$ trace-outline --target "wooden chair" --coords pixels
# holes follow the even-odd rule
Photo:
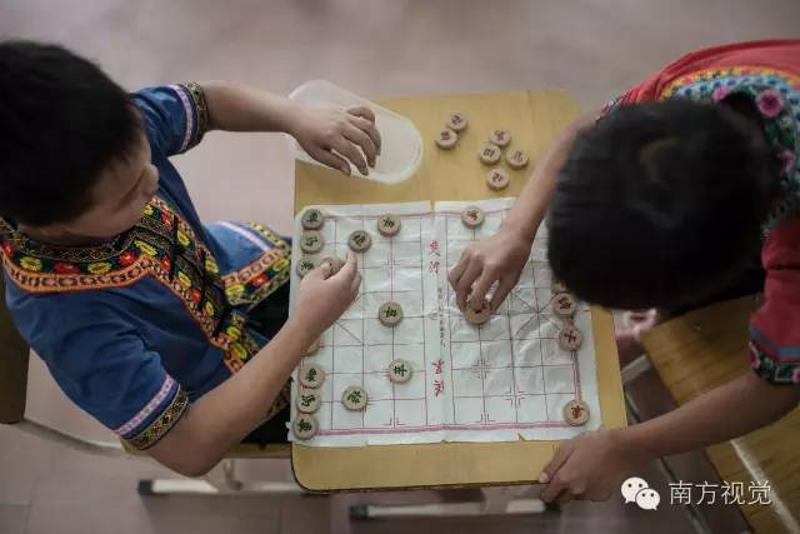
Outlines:
[[[146,454],[127,448],[120,443],[89,440],[49,426],[26,416],[27,380],[30,349],[15,328],[3,298],[0,302],[0,423],[14,426],[18,430],[89,454],[122,457],[129,454],[140,455]],[[234,448],[218,466],[202,479],[185,478],[141,480],[137,488],[140,493],[149,495],[202,494],[278,494],[303,492],[295,482],[271,481],[244,483],[235,477],[235,460],[242,458],[281,459],[288,461],[291,449],[289,444],[279,444],[262,447],[250,444],[243,444]],[[3,277],[0,273],[0,294],[4,294]]]
[[[678,406],[749,371],[747,358],[748,326],[749,318],[756,305],[755,297],[750,296],[714,305],[666,322],[643,335],[642,341],[650,361]],[[796,408],[776,423],[736,439],[707,448],[706,453],[722,480],[729,482],[743,482],[746,488],[750,482],[768,480],[771,488],[772,506],[741,505],[740,508],[749,525],[757,532],[771,533],[784,532],[800,532],[800,455],[797,451],[800,440],[800,408]]]

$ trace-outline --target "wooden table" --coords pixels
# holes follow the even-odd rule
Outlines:
[[[570,95],[555,91],[521,91],[504,93],[380,99],[378,103],[411,118],[424,138],[424,158],[418,173],[406,182],[391,186],[346,177],[325,168],[298,162],[296,167],[295,212],[310,204],[346,204],[452,200],[473,200],[517,195],[531,170],[558,132],[577,116],[577,107]],[[533,483],[558,446],[554,441],[519,441],[490,443],[449,443],[333,448],[293,445],[292,462],[296,479],[305,488],[318,491]],[[598,384],[603,423],[608,427],[626,425],[621,381],[611,315],[600,309],[592,309],[592,315],[598,374]],[[491,128],[508,128],[513,136],[512,145],[527,149],[531,156],[531,164],[527,170],[511,172],[512,184],[507,190],[496,194],[485,186],[486,168],[479,163],[477,153]],[[443,126],[449,113],[457,110],[466,113],[470,122],[455,150],[439,151],[433,143],[434,136]]]
[[[756,305],[753,297],[745,297],[696,311],[658,326],[642,337],[649,358],[679,406],[705,392],[749,372],[747,342],[749,317]],[[800,408],[796,408],[780,421],[739,438],[706,449],[706,453],[718,472],[722,481],[744,483],[746,489],[753,480],[769,480],[773,505],[742,505],[741,509],[747,520],[757,533],[800,532],[800,455],[797,451],[800,443]]]

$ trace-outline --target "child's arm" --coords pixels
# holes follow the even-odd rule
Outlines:
[[[148,451],[156,460],[179,473],[189,476],[201,476],[215,466],[233,446],[237,444],[262,421],[270,406],[309,347],[346,309],[356,296],[361,279],[356,267],[355,257],[350,254],[346,265],[336,275],[328,276],[327,267],[321,267],[310,273],[304,278],[296,304],[298,311],[263,349],[237,373],[198,400],[172,429]]]
[[[313,158],[346,174],[350,174],[350,167],[345,158],[353,163],[363,175],[369,174],[368,166],[374,168],[376,157],[380,154],[381,140],[375,125],[375,116],[367,107],[358,107],[345,111],[333,109],[321,109],[305,107],[285,98],[253,88],[226,82],[211,81],[201,84],[208,107],[210,130],[284,132],[293,136]]]
[[[449,273],[449,281],[455,290],[458,307],[463,311],[467,304],[467,298],[475,309],[481,309],[487,293],[495,282],[500,282],[491,302],[492,309],[497,308],[516,284],[529,255],[533,240],[555,187],[557,176],[578,133],[593,124],[597,114],[592,114],[580,118],[570,125],[550,148],[540,164],[536,168],[531,178],[526,184],[514,206],[506,218],[497,234],[480,242],[469,245],[464,251],[459,261]]]
[[[563,443],[538,480],[548,484],[542,494],[543,500],[565,502],[575,497],[596,500],[605,500],[618,488],[621,479],[655,458],[681,453],[708,446],[745,434],[779,419],[800,402],[800,387],[793,385],[772,385],[751,372],[693,400],[667,414],[630,427],[592,432]]]

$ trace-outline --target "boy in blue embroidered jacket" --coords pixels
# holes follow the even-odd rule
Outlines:
[[[227,223],[202,225],[182,180],[167,158],[197,145],[207,130],[289,132],[316,159],[349,173],[349,161],[366,173],[381,149],[371,110],[360,108],[344,111],[308,109],[260,91],[223,82],[190,83],[145,89],[129,96],[94,65],[60,47],[26,42],[0,42],[0,238],[5,272],[6,302],[23,337],[43,360],[68,397],[134,447],[145,449],[164,465],[189,476],[205,473],[233,446],[257,428],[270,440],[286,436],[287,379],[310,345],[342,314],[356,296],[361,281],[352,255],[337,274],[325,266],[306,276],[297,303],[303,313],[287,320],[290,244],[263,226]]]

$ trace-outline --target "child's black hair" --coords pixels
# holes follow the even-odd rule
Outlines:
[[[668,102],[625,106],[618,109],[578,136],[559,176],[547,218],[549,234],[548,258],[554,273],[576,295],[592,303],[627,309],[674,305],[705,296],[733,281],[758,248],[761,226],[776,191],[778,175],[775,162],[759,124],[721,104],[700,104],[681,99]]]
[[[91,192],[103,169],[112,162],[124,159],[135,145],[141,128],[141,122],[126,92],[101,71],[99,67],[59,46],[23,41],[0,42],[0,216],[22,223],[39,226],[70,221],[92,205]]]

